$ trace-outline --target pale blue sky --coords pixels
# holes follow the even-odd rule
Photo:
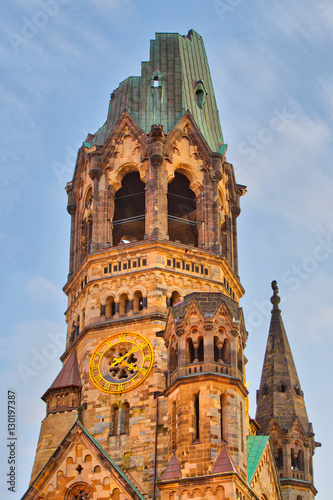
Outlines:
[[[331,379],[332,347],[333,178],[332,163],[333,73],[332,69],[333,5],[329,0],[293,2],[288,1],[240,0],[203,1],[83,0],[17,0],[0,6],[0,51],[2,68],[0,83],[1,120],[0,135],[2,139],[0,197],[1,349],[2,403],[9,387],[18,391],[18,499],[27,488],[45,404],[39,399],[62,367],[59,358],[64,348],[66,299],[61,290],[67,279],[69,247],[69,217],[66,211],[65,183],[72,177],[76,153],[87,133],[96,131],[106,118],[109,96],[122,80],[131,75],[139,75],[141,61],[149,59],[149,41],[158,32],[176,32],[186,35],[191,27],[203,36],[210,65],[225,140],[228,144],[227,159],[234,164],[238,183],[247,185],[249,191],[241,201],[242,212],[238,220],[240,275],[246,294],[242,300],[249,336],[246,352],[251,414],[255,417],[255,392],[258,388],[270,319],[270,282],[276,278],[283,298],[281,309],[306,402],[309,420],[313,422],[316,439],[324,444],[314,458],[315,484],[319,491],[317,499],[324,500],[331,497],[330,479],[326,476],[333,446],[331,429],[332,401]],[[1,491],[7,499],[4,474],[7,470],[6,451],[2,443],[1,458]],[[6,437],[6,405],[1,407],[1,429]]]

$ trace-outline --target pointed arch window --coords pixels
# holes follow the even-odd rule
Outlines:
[[[170,240],[189,245],[198,246],[198,229],[196,209],[196,197],[194,193],[189,187],[190,183],[186,176],[178,172],[175,172],[175,176],[168,186],[168,231]]]

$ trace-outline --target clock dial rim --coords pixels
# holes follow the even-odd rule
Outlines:
[[[89,365],[89,372],[91,380],[98,389],[109,394],[120,394],[131,391],[140,385],[148,376],[153,366],[154,356],[153,349],[148,339],[137,333],[131,332],[112,334],[97,346],[91,357]],[[101,370],[101,362],[104,367],[105,373],[105,366],[108,362],[105,363],[105,359],[112,348],[118,345],[120,346],[123,344],[133,344],[141,351],[142,359],[141,365],[137,373],[126,380],[122,379],[118,381],[114,381],[107,380]]]

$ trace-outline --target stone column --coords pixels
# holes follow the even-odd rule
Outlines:
[[[70,241],[70,257],[69,270],[68,279],[70,278],[75,270],[74,267],[74,258],[75,250],[74,246],[75,238],[75,221],[76,205],[74,199],[72,188],[72,182],[68,182],[66,186],[66,190],[68,197],[68,201],[67,210],[71,217]]]
[[[217,254],[222,254],[222,238],[220,228],[219,205],[219,183],[222,179],[222,155],[218,154],[213,154],[213,166],[214,170],[211,174],[211,179],[213,183],[213,192],[211,224],[210,239],[208,248]]]
[[[146,200],[145,233],[145,239],[168,239],[167,230],[168,226],[167,221],[167,178],[165,168],[163,167],[164,153],[164,130],[162,125],[152,125],[149,137],[148,150],[150,158],[149,178],[147,179],[145,192]]]
[[[88,154],[89,166],[89,175],[93,182],[93,207],[92,228],[92,232],[90,250],[91,253],[96,252],[99,247],[100,240],[102,229],[100,226],[99,215],[99,179],[101,175],[102,171],[102,166],[104,159],[100,151],[95,151]]]

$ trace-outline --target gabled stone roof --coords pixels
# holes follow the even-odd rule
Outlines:
[[[22,500],[33,500],[38,499],[42,490],[59,467],[61,463],[77,441],[82,438],[83,434],[91,445],[91,449],[95,454],[103,467],[106,468],[125,489],[130,500],[145,500],[145,498],[138,490],[132,482],[127,476],[98,443],[82,424],[77,420],[71,428],[43,468],[32,483],[26,493],[23,495]]]
[[[180,318],[184,316],[190,302],[194,300],[198,308],[204,317],[208,318],[213,316],[222,301],[225,303],[232,319],[240,320],[242,312],[242,309],[238,306],[237,302],[222,293],[216,292],[195,292],[185,296],[183,301],[176,304],[170,309],[174,317]]]

